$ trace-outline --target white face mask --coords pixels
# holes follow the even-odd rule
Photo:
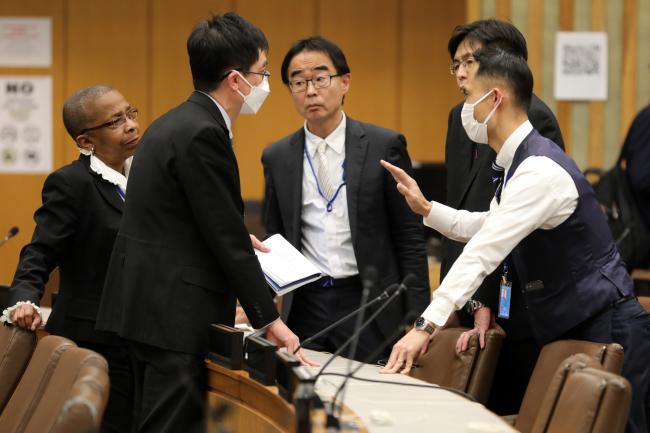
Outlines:
[[[244,102],[240,110],[240,114],[256,114],[263,104],[270,91],[270,87],[267,76],[264,76],[262,82],[257,86],[252,85],[244,78],[242,74],[237,71],[235,71],[251,88],[249,95],[244,95],[241,91],[237,90],[240,95],[243,98]]]
[[[490,119],[500,104],[501,100],[499,100],[495,106],[486,117],[483,123],[477,121],[474,116],[474,112],[475,106],[482,102],[485,99],[494,91],[491,90],[474,103],[469,103],[465,102],[461,111],[461,122],[469,138],[474,142],[481,144],[488,144],[488,139],[487,124]]]

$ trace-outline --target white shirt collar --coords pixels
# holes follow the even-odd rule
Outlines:
[[[232,123],[227,113],[223,107],[209,94],[205,92],[201,91],[198,91],[201,93],[207,96],[215,103],[222,115],[226,124],[229,133],[229,137],[232,141],[233,137],[232,128]]]
[[[307,146],[310,157],[313,157],[316,151],[318,145],[321,141],[325,140],[332,149],[339,154],[344,153],[346,122],[346,118],[345,113],[342,112],[342,118],[338,126],[326,138],[322,138],[310,132],[307,126],[307,122],[304,123],[304,128]]]
[[[533,127],[529,120],[526,120],[506,139],[496,158],[496,164],[503,168],[507,171],[511,164],[515,153],[518,147],[533,129]]]
[[[126,159],[124,163],[124,168],[125,174],[120,173],[107,165],[94,155],[90,155],[90,169],[108,182],[119,187],[124,192],[126,192],[128,176],[129,174],[133,156]]]

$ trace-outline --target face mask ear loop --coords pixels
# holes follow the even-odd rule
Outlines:
[[[502,100],[502,98],[498,100],[495,106],[488,115],[484,121],[483,124],[487,124],[488,122],[496,111],[496,110],[499,106]]]

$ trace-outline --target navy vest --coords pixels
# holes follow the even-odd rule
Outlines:
[[[533,330],[539,342],[545,343],[558,338],[577,325],[611,307],[613,302],[632,293],[633,283],[618,252],[605,218],[591,186],[573,161],[554,143],[533,130],[516,150],[506,181],[516,172],[518,166],[527,158],[533,156],[545,156],[557,163],[571,176],[579,195],[576,209],[568,219],[552,230],[537,229],[521,241],[510,255],[517,272]]]

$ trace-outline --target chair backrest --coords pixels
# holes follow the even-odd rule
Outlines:
[[[638,296],[638,302],[648,311],[650,311],[650,296]]]
[[[0,413],[1,413],[15,389],[27,366],[36,345],[36,334],[14,326],[0,324]]]
[[[456,343],[461,334],[469,329],[466,328],[450,328],[438,332],[432,340],[427,353],[420,357],[417,362],[421,367],[411,370],[411,376],[432,383],[466,392],[482,403],[486,402],[492,382],[503,338],[501,335],[492,330],[488,331],[486,338],[486,346],[482,351],[479,346],[478,338],[474,336],[470,339],[469,346],[465,352],[457,353],[455,349]]]
[[[28,421],[23,433],[87,433],[99,431],[102,418],[109,394],[108,366],[106,360],[100,355],[90,350],[76,347],[64,352],[45,390],[38,406]]]
[[[488,330],[485,339],[485,347],[479,351],[475,365],[471,375],[470,381],[467,389],[467,393],[475,397],[481,403],[486,404],[489,396],[503,342],[504,336],[494,330]]]
[[[38,404],[58,364],[63,353],[76,346],[73,342],[65,338],[57,336],[47,336],[39,341],[26,369],[5,408],[0,415],[0,431],[4,433],[11,433],[23,430]]]
[[[623,348],[619,344],[613,343],[607,344],[578,340],[558,340],[544,346],[541,351],[525,393],[515,425],[516,429],[523,433],[530,433],[549,384],[556,370],[566,358],[578,353],[583,353],[591,357],[600,363],[604,370],[617,374],[621,373],[623,358]]]
[[[621,376],[603,370],[601,364],[586,354],[578,354],[570,357],[562,363],[551,380],[533,427],[532,433],[624,433],[630,405],[631,389],[629,382]]]

